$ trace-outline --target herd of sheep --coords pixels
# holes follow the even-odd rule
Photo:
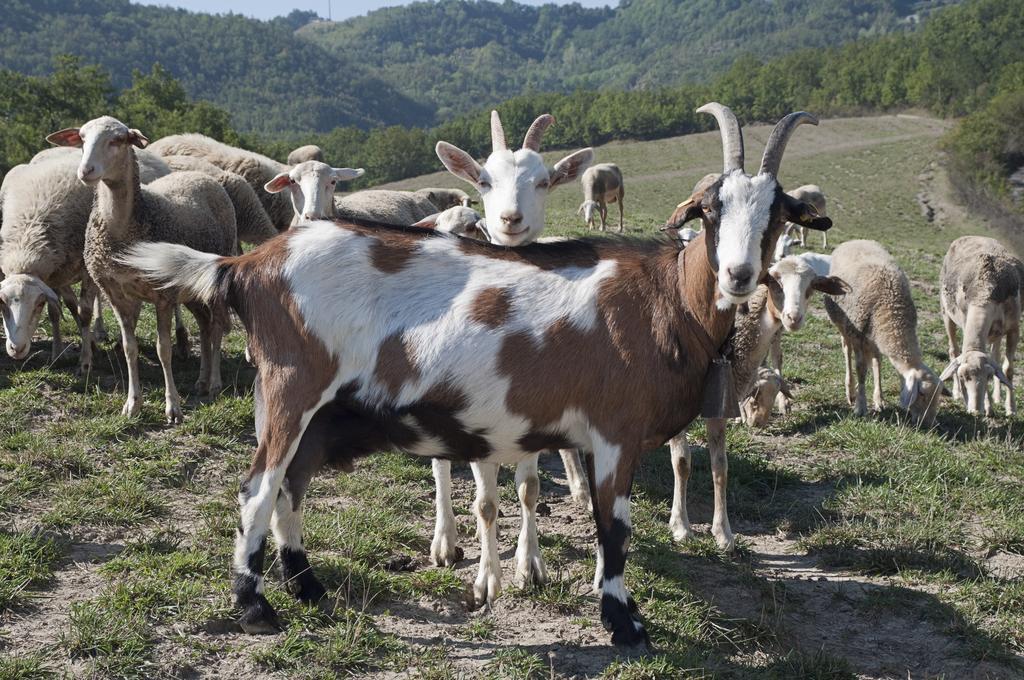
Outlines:
[[[110,305],[119,326],[128,369],[128,392],[123,414],[138,415],[142,399],[135,332],[142,303],[154,304],[157,323],[157,352],[163,370],[167,421],[181,422],[183,414],[171,367],[175,323],[179,346],[182,338],[179,304],[191,311],[199,326],[200,366],[197,395],[216,395],[222,388],[220,365],[221,339],[231,324],[229,304],[212,293],[223,282],[208,277],[203,296],[160,284],[130,257],[138,244],[163,241],[225,258],[321,219],[428,229],[517,249],[544,240],[545,198],[555,187],[580,179],[584,193],[579,212],[589,227],[607,228],[608,203],[618,203],[619,231],[624,231],[622,171],[613,163],[593,164],[593,150],[582,148],[547,168],[539,154],[543,133],[555,121],[546,114],[533,123],[520,150],[510,150],[497,112],[491,118],[493,152],[482,164],[457,147],[439,141],[436,151],[445,168],[477,189],[483,215],[473,208],[478,199],[456,189],[426,188],[414,192],[374,190],[335,195],[337,186],[362,176],[363,169],[331,167],[315,145],[295,149],[285,163],[196,134],[173,135],[150,143],[143,134],[108,115],[49,135],[53,147],[9,171],[0,188],[0,267],[4,276],[0,291],[8,355],[25,360],[45,307],[51,323],[53,359],[65,351],[60,329],[62,303],[70,309],[81,336],[78,371],[92,370],[93,339],[102,334],[101,301]],[[840,333],[846,366],[846,396],[858,416],[867,413],[865,386],[868,362],[873,369],[873,408],[882,408],[881,357],[886,357],[901,376],[900,407],[925,427],[933,422],[948,379],[970,412],[992,415],[996,403],[1014,414],[1013,366],[1019,335],[1024,264],[994,239],[966,235],[951,244],[940,273],[942,313],[949,339],[950,364],[939,374],[924,363],[917,335],[917,314],[908,277],[877,241],[845,241],[830,253],[790,254],[794,243],[808,244],[804,225],[827,229],[825,195],[815,184],[791,191],[786,198],[805,212],[773,242],[771,261],[754,293],[736,307],[728,354],[741,420],[749,426],[764,426],[775,409],[789,413],[794,396],[782,373],[781,333],[801,328],[813,291],[822,293],[828,317]],[[516,484],[523,510],[514,581],[518,586],[544,582],[547,577],[536,539],[537,454],[517,462]],[[435,456],[436,522],[430,557],[436,565],[451,565],[461,559],[452,504],[449,460]],[[690,453],[684,429],[669,440],[676,480],[670,527],[679,541],[693,536],[685,505]],[[735,546],[725,506],[726,462],[720,431],[708,427],[716,500],[712,532],[723,550]],[[502,589],[496,535],[482,523],[480,570],[473,589],[477,604],[490,603]],[[692,198],[676,207],[665,228],[679,250],[706,246],[701,232],[682,226],[697,214],[707,225],[715,206],[697,205]],[[560,449],[574,500],[584,504],[596,503],[577,449],[567,446]],[[695,198],[720,189],[737,162],[725,131],[731,112],[707,105],[723,127],[728,172],[704,177],[692,191]],[[473,462],[480,511],[490,483],[482,467]],[[403,266],[400,255],[378,263],[382,271]],[[604,568],[600,550],[598,578]]]

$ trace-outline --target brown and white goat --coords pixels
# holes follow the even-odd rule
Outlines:
[[[272,518],[283,574],[300,600],[316,600],[326,593],[310,568],[301,538],[301,502],[310,478],[324,464],[345,466],[358,457],[392,446],[417,455],[475,460],[480,468],[515,462],[547,448],[581,448],[594,452],[588,464],[602,570],[602,619],[616,644],[644,644],[648,636],[623,580],[631,532],[630,497],[634,472],[644,451],[663,444],[699,414],[709,364],[733,325],[734,307],[754,294],[786,219],[825,229],[831,224],[784,194],[775,178],[785,144],[797,124],[817,121],[807,113],[790,114],[775,127],[756,177],[743,172],[739,125],[728,108],[708,105],[722,125],[726,160],[723,178],[692,201],[687,217],[703,219],[703,234],[684,251],[671,241],[568,240],[510,249],[427,230],[338,221],[303,224],[241,257],[216,257],[173,244],[140,244],[125,260],[158,282],[189,291],[201,301],[225,300],[243,320],[257,364],[265,409],[252,466],[240,489],[241,519],[236,540],[233,591],[246,632],[278,631],[277,615],[263,593],[263,552]],[[484,525],[497,521],[496,504],[476,507]],[[490,473],[480,483],[493,484]]]

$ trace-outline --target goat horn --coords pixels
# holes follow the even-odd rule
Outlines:
[[[529,149],[538,152],[540,151],[540,145],[543,135],[546,131],[555,121],[554,117],[550,114],[541,114],[532,124],[526,134],[523,145],[523,149]]]
[[[789,139],[796,127],[804,123],[818,125],[818,119],[809,113],[801,111],[789,114],[779,121],[773,130],[766,145],[760,169],[758,174],[769,174],[776,178],[781,163],[782,157]]]
[[[715,117],[721,131],[723,145],[724,167],[724,175],[735,169],[744,170],[744,147],[741,127],[733,112],[727,107],[717,102],[710,102],[697,109],[697,113],[709,113]]]
[[[492,152],[507,150],[506,138],[500,118],[497,110],[492,110],[490,124],[491,122]]]

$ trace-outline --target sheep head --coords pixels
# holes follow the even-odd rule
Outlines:
[[[263,186],[268,193],[278,193],[288,188],[297,219],[303,220],[326,219],[334,216],[334,194],[337,183],[356,179],[364,174],[363,168],[334,168],[322,162],[316,161],[305,161],[295,166],[288,171],[280,173]]]
[[[83,149],[82,158],[78,170],[78,177],[83,183],[92,184],[104,179],[117,180],[125,178],[127,157],[130,153],[130,147],[145,148],[150,142],[139,130],[131,128],[111,116],[103,116],[89,121],[80,128],[67,128],[47,136],[47,141],[55,145],[79,147]]]

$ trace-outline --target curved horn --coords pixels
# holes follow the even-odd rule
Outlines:
[[[723,147],[724,165],[724,175],[735,169],[744,170],[744,146],[741,128],[738,121],[732,111],[727,107],[717,102],[710,102],[695,110],[699,113],[708,113],[715,117],[721,131]]]
[[[554,117],[550,114],[545,113],[538,117],[531,125],[524,139],[523,148],[539,152],[540,148],[540,144],[544,133],[555,121]]]
[[[492,109],[490,122],[491,126],[492,152],[502,151],[507,149],[506,139],[502,124],[498,112]]]
[[[801,111],[789,114],[779,121],[773,130],[766,145],[760,169],[758,174],[769,174],[776,178],[781,163],[782,157],[789,139],[796,127],[804,123],[818,125],[818,118],[806,112]]]

